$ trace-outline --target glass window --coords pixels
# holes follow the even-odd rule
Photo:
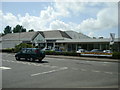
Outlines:
[[[31,53],[32,51],[33,50],[29,49],[25,52],[27,53]]]
[[[26,53],[26,49],[25,49],[21,51],[23,52],[21,53]]]

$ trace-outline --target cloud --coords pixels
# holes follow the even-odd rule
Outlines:
[[[69,17],[73,15],[74,13],[74,15],[78,15],[81,11],[83,11],[85,7],[85,3],[77,2],[60,2],[56,0],[55,5],[54,3],[54,8],[55,8],[57,12],[59,12],[60,15],[66,17],[68,17],[69,15]],[[71,14],[71,12],[72,12],[72,13]]]
[[[32,29],[37,30],[45,30],[49,29],[51,30],[53,29],[58,30],[56,29],[63,30],[72,30],[80,32],[90,32],[89,35],[90,36],[94,34],[93,32],[97,30],[98,31],[100,31],[106,29],[106,30],[109,29],[116,27],[117,27],[118,23],[117,24],[118,20],[117,21],[118,14],[117,7],[116,3],[112,4],[112,3],[103,4],[95,3],[90,3],[72,2],[57,2],[57,1],[51,6],[49,6],[45,8],[46,9],[40,11],[40,15],[38,16],[33,16],[28,14],[30,13],[26,13],[25,16],[21,16],[20,14],[16,16],[11,13],[3,13],[0,9],[0,16],[1,18],[2,17],[3,24],[3,28],[4,27],[8,25],[14,27],[18,24],[19,24],[25,27],[27,30]],[[99,8],[96,6],[103,7],[97,10],[100,10],[94,16],[96,15],[96,17],[88,17],[82,21],[78,23],[74,23],[70,21],[68,22],[64,22],[66,21],[62,20],[63,16],[65,18],[70,18],[78,16],[82,18],[81,13],[88,13],[88,11],[92,13],[94,9],[92,9],[94,7],[95,8]],[[88,7],[92,7],[92,8],[90,8]],[[99,6],[102,5],[104,6]],[[0,18],[0,20],[2,19]]]
[[[20,24],[22,25],[29,30],[29,29],[33,29],[37,30],[44,29],[45,22],[43,20],[42,21],[40,17],[32,16],[30,16],[27,12],[26,15],[24,17],[20,17],[19,20]]]
[[[6,13],[8,14],[2,14],[1,18],[2,16],[2,21],[3,25],[9,25],[13,27],[17,24],[19,23],[17,17],[15,16],[11,13]],[[1,12],[2,12],[2,11],[1,10]]]
[[[51,21],[50,26],[51,31],[53,29],[54,30],[58,30],[56,29],[61,30],[66,30],[70,29],[70,25],[63,22],[59,20],[56,20],[52,22]]]
[[[88,35],[90,37],[94,37],[95,35],[95,33],[93,32],[89,32]]]
[[[97,18],[96,19],[94,18],[89,18],[85,20],[84,20],[79,24],[77,28],[78,28],[78,29],[83,31],[84,30],[88,31],[89,30],[93,30],[91,31],[98,30],[103,30],[112,28],[117,27],[118,23],[118,12],[116,8],[106,8],[102,10],[97,14]]]
[[[55,16],[54,14],[55,14],[54,8],[53,10],[53,7],[48,6],[46,10],[42,10],[40,13],[40,18],[44,19],[45,20],[49,20],[47,19],[51,20],[56,17]]]

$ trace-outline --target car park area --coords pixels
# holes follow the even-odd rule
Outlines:
[[[16,61],[14,56],[16,55],[13,53],[2,53],[2,68],[1,66],[2,72],[2,87],[5,88],[88,88],[93,87],[91,88],[97,87],[97,88],[101,87],[106,88],[118,88],[118,75],[120,74],[118,71],[118,63],[116,62],[104,62],[98,61],[80,60],[74,59],[60,58],[56,58],[48,56],[45,57],[42,61],[43,62],[31,61],[33,62],[22,60],[24,61]]]

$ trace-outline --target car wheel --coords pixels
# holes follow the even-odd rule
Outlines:
[[[15,56],[16,60],[20,60],[20,59],[17,55],[16,58]]]
[[[28,58],[25,58],[25,60],[28,60]]]
[[[40,60],[39,58],[39,62],[42,62],[41,58]]]
[[[43,58],[40,58],[39,60],[38,58],[39,62],[43,62],[42,61]]]
[[[35,60],[34,58],[29,58],[30,63],[31,62]]]

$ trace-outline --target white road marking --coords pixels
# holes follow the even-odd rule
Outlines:
[[[25,64],[30,65],[39,66],[44,67],[48,68],[46,67],[51,68],[60,68],[62,67],[49,65],[39,64],[27,62],[18,61],[8,60],[2,60],[5,61],[15,63]]]
[[[59,66],[51,66],[51,68],[57,68]]]
[[[79,69],[82,71],[88,71],[85,69]]]
[[[97,72],[97,73],[101,71],[92,70],[92,72]]]
[[[108,64],[101,64],[105,66]]]
[[[15,63],[25,64],[30,65],[38,66],[52,68],[58,68],[58,69],[46,72],[42,73],[39,74],[53,73],[52,72],[60,71],[62,67],[56,66],[46,65],[42,64],[38,64],[26,62],[19,61],[7,60],[1,60],[4,61]],[[8,67],[0,67],[0,69],[4,70],[5,69],[12,69]],[[103,73],[102,72],[102,71],[92,70],[90,71],[94,72],[99,73],[97,72],[101,73]],[[110,72],[103,72],[104,73],[109,74],[117,74]],[[80,69],[82,71],[89,71],[85,69],[84,69]],[[71,68],[74,70],[80,70],[76,68],[75,68]],[[104,62],[105,65],[107,62]],[[117,73],[118,74],[120,74],[120,73]],[[66,68],[68,68],[67,66]],[[64,68],[64,67],[63,66],[63,68]],[[34,75],[33,74],[33,76],[34,76]]]
[[[114,74],[111,72],[103,72],[109,74]]]
[[[0,67],[0,69],[4,70],[5,69],[12,69],[9,67]]]
[[[45,74],[53,73],[59,71],[68,69],[68,67],[63,67],[58,69],[45,72],[33,74],[31,74],[31,76],[35,76]]]

